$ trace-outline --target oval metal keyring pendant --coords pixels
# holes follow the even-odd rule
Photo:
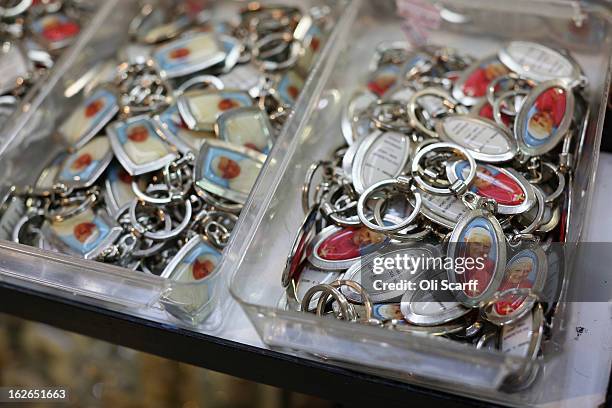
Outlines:
[[[459,302],[468,307],[479,307],[480,302],[488,300],[498,289],[503,278],[506,265],[506,239],[499,221],[489,212],[481,209],[471,211],[462,218],[453,231],[451,235],[447,253],[447,257],[453,260],[453,266],[447,269],[448,280],[453,287],[449,288]]]
[[[395,132],[375,132],[367,137],[360,144],[353,161],[352,170],[352,180],[356,191],[361,194],[369,187],[383,180],[397,177],[402,173],[409,159],[410,153],[410,142],[408,138],[402,134]]]
[[[501,62],[513,71],[525,78],[531,79],[539,82],[556,79],[561,80],[568,86],[573,86],[580,82],[581,74],[580,69],[574,61],[557,51],[538,43],[519,41],[515,41],[505,45],[507,46],[499,51],[499,58]]]
[[[508,74],[508,70],[499,60],[495,55],[476,62],[466,69],[462,75],[458,78],[453,87],[452,96],[464,105],[471,106],[477,103],[486,96],[487,89],[490,83],[498,77],[504,75]]]
[[[406,291],[407,282],[416,280],[427,271],[424,260],[438,258],[441,254],[437,247],[431,245],[418,243],[420,244],[391,244],[355,262],[345,275],[345,279],[354,281],[360,284],[368,294],[374,303],[380,303],[399,302]],[[363,301],[358,293],[347,288],[343,288],[342,293],[351,301],[359,304]],[[394,263],[392,268],[383,267],[386,259],[390,260],[401,259],[400,265]]]
[[[441,300],[436,298],[435,290],[429,290],[425,288],[428,286],[433,286],[433,282],[439,283],[444,277],[445,271],[439,272],[429,273],[417,280],[417,288],[414,290],[408,290],[402,295],[400,308],[405,320],[415,325],[422,326],[436,326],[451,322],[471,312],[471,309],[465,307],[460,303],[456,301]]]
[[[476,175],[468,190],[481,197],[495,200],[498,205],[497,213],[506,215],[521,214],[531,209],[536,202],[535,194],[532,186],[526,179],[513,169],[509,168],[503,168],[481,163],[477,165]],[[447,174],[448,178],[452,183],[458,180],[464,181],[468,178],[468,171],[472,170],[471,163],[464,160],[447,163]]]
[[[349,268],[363,256],[373,252],[387,244],[389,240],[383,234],[372,231],[365,227],[355,228],[344,228],[331,226],[324,229],[314,238],[313,245],[313,250],[308,259],[315,267],[328,270],[344,270]]]
[[[569,130],[574,115],[575,99],[572,91],[560,80],[552,80],[540,84],[532,90],[526,99],[515,121],[514,128],[515,135],[521,151],[527,155],[534,156],[545,154],[554,148],[559,143]]]
[[[493,121],[482,118],[472,117],[464,115],[452,115],[444,118],[437,122],[436,128],[441,140],[457,144],[465,148],[476,160],[493,163],[503,162],[511,160],[516,154],[516,146],[512,135],[505,129],[499,126]]]
[[[540,247],[529,248],[523,249],[511,258],[506,267],[504,278],[496,294],[482,309],[484,317],[492,323],[501,326],[511,323],[519,319],[532,309],[534,304],[537,300],[537,294],[543,289],[547,273],[547,260],[546,255]],[[518,292],[525,292],[528,294],[522,295]]]

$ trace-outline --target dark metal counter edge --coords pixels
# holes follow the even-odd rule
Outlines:
[[[492,407],[490,403],[467,398],[395,381],[285,354],[172,327],[63,298],[38,292],[0,282],[0,312],[35,321],[149,353],[257,382],[316,396],[352,406],[400,406],[481,407]]]

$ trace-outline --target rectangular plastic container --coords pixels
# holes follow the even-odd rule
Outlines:
[[[218,307],[219,292],[226,294],[222,299],[232,300],[227,293],[228,272],[214,274],[198,283],[182,283],[126,270],[105,264],[43,251],[0,239],[0,280],[42,292],[55,294],[82,302],[168,324],[193,328],[196,324],[199,330],[211,333],[220,328],[224,307]],[[30,185],[42,170],[46,160],[60,148],[52,141],[53,130],[78,102],[81,94],[68,98],[66,90],[97,64],[113,59],[122,45],[128,41],[128,26],[139,10],[138,0],[111,0],[103,3],[103,9],[90,24],[90,28],[55,69],[46,85],[17,119],[6,141],[0,148],[0,193],[3,197],[11,185]],[[309,101],[317,72],[324,66],[339,28],[348,25],[343,15],[345,0],[313,0],[305,1],[287,0],[268,3],[294,5],[305,9],[314,5],[328,6],[336,22],[314,64],[296,107],[296,111],[304,113],[305,109],[299,107]],[[276,157],[279,151],[284,151],[290,143],[293,134],[281,130],[272,154]],[[244,6],[244,2],[236,1],[210,2],[211,9]],[[250,228],[242,219],[235,229]],[[296,113],[287,123],[300,119],[301,115]]]
[[[297,135],[286,151],[277,150],[251,198],[250,206],[245,209],[244,221],[253,226],[252,232],[244,227],[235,238],[222,267],[237,270],[232,279],[230,291],[243,307],[264,342],[272,348],[300,354],[310,359],[323,355],[328,363],[346,365],[387,377],[494,402],[522,406],[564,400],[571,397],[567,380],[573,373],[569,363],[574,357],[565,326],[573,304],[562,302],[554,321],[552,337],[556,345],[545,352],[540,364],[541,374],[534,386],[519,393],[508,394],[499,391],[503,379],[526,362],[520,358],[474,348],[442,338],[427,337],[317,317],[313,314],[282,310],[277,307],[284,291],[281,285],[281,275],[295,235],[305,215],[301,205],[301,188],[309,165],[318,160],[327,160],[344,142],[340,127],[342,110],[353,91],[363,86],[376,45],[383,41],[407,41],[407,36],[402,29],[403,19],[398,16],[395,1],[353,2],[359,13],[352,26],[335,46],[338,58],[321,72],[320,83],[305,111],[304,120],[293,122],[291,131]],[[440,1],[397,1],[406,4],[436,5],[438,18],[421,17],[428,44],[450,47],[478,57],[494,54],[507,40],[523,40],[539,42],[554,48],[567,49],[576,58],[589,82],[589,122],[581,149],[575,152],[576,166],[570,186],[569,222],[567,226],[566,248],[570,253],[568,266],[580,261],[570,249],[582,239],[594,184],[610,77],[611,27],[605,10],[577,2],[543,1],[444,0]],[[571,267],[567,279],[564,293],[571,289]],[[604,366],[601,375],[609,375]]]

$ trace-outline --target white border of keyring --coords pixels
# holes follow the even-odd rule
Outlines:
[[[202,33],[195,33],[187,37],[177,37],[174,39],[167,42],[164,42],[153,48],[150,61],[149,63],[153,66],[163,80],[178,78],[192,74],[212,67],[224,61],[227,56],[219,36],[212,33],[200,32]],[[186,41],[198,36],[211,36],[217,47],[217,51],[209,56],[207,60],[200,60],[199,62],[183,64],[180,68],[176,68],[169,70],[163,70],[156,58],[162,50],[167,51],[173,43],[175,44],[180,41]]]
[[[566,135],[569,130],[573,120],[575,105],[575,98],[572,90],[563,80],[551,80],[541,83],[532,90],[526,98],[520,110],[515,119],[514,126],[514,132],[520,151],[530,156],[536,156],[544,154],[553,149]],[[538,98],[546,91],[553,88],[557,88],[561,89],[565,92],[566,100],[564,116],[554,135],[549,137],[547,142],[540,146],[536,147],[530,147],[525,144],[524,139],[526,130],[524,124],[527,114]]]
[[[443,118],[436,123],[436,130],[439,135],[440,140],[458,145],[466,149],[471,154],[474,159],[490,163],[497,163],[509,161],[514,158],[518,150],[517,148],[516,141],[506,126],[502,127],[497,123],[483,117],[466,115],[450,115]],[[463,144],[459,144],[458,141],[449,136],[445,129],[444,125],[447,119],[461,119],[467,122],[471,122],[496,131],[500,135],[508,142],[510,149],[506,153],[498,154],[489,154],[476,151],[471,148],[467,147]]]
[[[468,150],[457,144],[443,142],[445,143],[432,143],[420,149],[413,159],[411,169],[412,177],[420,189],[435,195],[442,195],[461,194],[463,191],[458,191],[457,193],[449,188],[442,188],[432,187],[428,184],[424,182],[419,172],[420,162],[425,155],[435,150],[440,149],[455,150],[465,157],[469,163],[470,167],[470,172],[466,180],[462,182],[466,188],[472,183],[476,176],[477,169],[477,165],[475,160],[468,151]],[[449,183],[453,183],[450,179]]]
[[[357,207],[358,216],[363,225],[376,232],[385,233],[391,233],[400,231],[408,227],[417,217],[420,213],[420,209],[422,201],[420,193],[410,187],[410,179],[403,177],[399,177],[396,179],[392,179],[384,180],[373,185],[369,188],[360,196]],[[366,203],[373,194],[386,187],[394,187],[401,192],[412,193],[416,199],[411,214],[401,222],[401,223],[389,226],[383,226],[373,223],[366,217],[365,210]],[[407,188],[400,188],[403,186]]]

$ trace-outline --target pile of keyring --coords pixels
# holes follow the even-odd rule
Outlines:
[[[1,2],[0,8],[0,37],[2,44],[0,51],[0,66],[3,74],[0,80],[0,129],[6,118],[11,115],[22,98],[32,86],[44,78],[61,52],[74,42],[86,21],[93,15],[96,6],[95,2],[78,0],[49,0],[45,1],[23,0]]]
[[[403,43],[383,43],[378,47],[365,87],[349,98],[340,127],[347,144],[337,149],[330,160],[313,163],[306,175],[302,200],[306,218],[297,235],[282,278],[286,292],[280,307],[401,331],[436,335],[534,358],[538,355],[545,317],[552,310],[558,288],[545,287],[558,272],[551,244],[563,241],[564,227],[562,219],[572,167],[572,149],[580,145],[588,114],[582,94],[586,83],[577,64],[566,54],[533,42],[510,42],[495,55],[478,61],[443,47],[411,50]],[[442,257],[451,264],[433,263],[428,267],[397,263],[406,257],[423,261]],[[466,255],[484,258],[480,264],[468,266],[455,262]]]
[[[5,217],[14,217],[12,239],[16,242],[111,264],[184,282],[200,281],[215,271],[235,224],[279,131],[299,96],[309,73],[328,36],[335,17],[331,9],[317,6],[307,10],[277,5],[267,7],[254,2],[234,11],[233,20],[219,20],[214,9],[193,8],[193,2],[183,1],[168,9],[145,5],[130,26],[130,42],[120,50],[120,62],[100,63],[85,75],[88,81],[74,81],[81,85],[82,101],[55,129],[54,136],[62,147],[58,154],[52,154],[32,186],[15,186],[4,202],[4,208],[17,207],[19,211],[4,211]]]

